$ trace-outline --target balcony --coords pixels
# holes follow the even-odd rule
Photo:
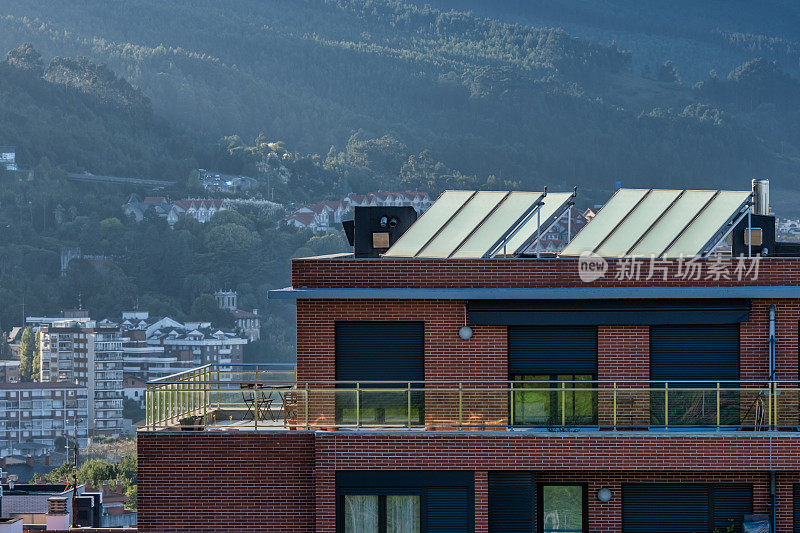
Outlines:
[[[800,425],[800,383],[783,381],[762,382],[750,381],[689,382],[683,381],[474,381],[372,382],[296,381],[292,365],[236,365],[233,370],[217,365],[206,366],[152,381],[147,385],[146,430],[178,429],[230,430],[279,429],[372,429],[546,431],[558,432],[643,430],[648,431],[736,431],[797,430]]]

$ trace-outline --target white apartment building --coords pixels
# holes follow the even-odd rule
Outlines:
[[[80,447],[88,444],[88,400],[86,387],[67,382],[25,382],[23,383],[0,383],[0,457],[21,453],[32,442],[44,445],[51,449],[55,448],[55,440],[60,437],[72,438],[77,435]]]
[[[123,340],[118,327],[97,323],[89,318],[69,318],[41,324],[40,346],[41,358],[40,381],[45,382],[69,381],[86,387],[88,392],[88,410],[89,430],[91,435],[116,436],[120,434],[122,427],[122,383],[123,373],[122,350]]]

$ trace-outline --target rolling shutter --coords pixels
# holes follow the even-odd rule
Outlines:
[[[424,322],[404,322],[386,321],[384,322],[337,322],[335,326],[335,350],[336,380],[347,381],[424,381]]]
[[[794,531],[796,533],[800,533],[800,484],[793,484],[793,509]]]
[[[516,300],[470,300],[467,304],[470,325],[537,325],[541,326],[578,325],[656,325],[679,324],[728,324],[749,321],[750,299],[712,299],[700,298],[695,299],[628,299],[566,300],[562,299]]]
[[[488,527],[489,533],[532,533],[534,529],[534,474],[526,472],[488,472]]]
[[[739,380],[739,328],[738,324],[718,325],[650,326],[650,376],[652,380]]]
[[[744,516],[753,513],[753,489],[752,484],[716,484],[711,487],[712,511],[712,529],[726,530],[732,520],[736,531],[741,531]]]
[[[428,488],[426,501],[427,523],[427,533],[461,533],[473,531],[474,527],[474,517],[473,488],[462,486],[437,486]]]
[[[708,531],[709,517],[709,506],[707,484],[685,484],[658,483],[654,484],[622,484],[622,505],[623,533],[699,533]]]
[[[535,374],[597,374],[597,328],[593,326],[570,327],[566,326],[511,326],[508,332],[508,370],[510,375]]]
[[[710,532],[716,530],[725,531],[732,519],[736,531],[740,531],[744,516],[753,513],[753,489],[751,484],[705,484],[649,483],[647,484],[623,484],[622,506],[623,526],[623,533],[691,533]]]

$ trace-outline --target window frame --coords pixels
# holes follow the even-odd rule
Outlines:
[[[386,496],[420,496],[420,533],[427,533],[427,487],[376,487],[366,486],[364,487],[348,487],[338,489],[336,497],[336,533],[345,533],[345,497],[349,495],[366,496],[378,496],[378,533],[387,533],[387,517]]]
[[[558,486],[581,487],[582,491],[582,526],[583,533],[589,533],[589,528],[588,483],[560,482],[536,482],[535,486],[536,510],[536,531],[544,533],[544,492],[543,488],[547,486]]]

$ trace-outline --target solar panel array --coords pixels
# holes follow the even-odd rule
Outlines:
[[[574,193],[547,193],[496,191],[445,191],[437,200],[398,240],[383,256],[388,257],[451,258],[470,258],[493,257],[497,255],[520,255],[535,243],[539,235],[544,233],[569,207]]]
[[[620,189],[559,255],[563,257],[576,257],[589,251],[604,257],[652,257],[671,258],[696,256],[708,252],[730,226],[750,208],[751,191],[676,190],[637,189]]]

